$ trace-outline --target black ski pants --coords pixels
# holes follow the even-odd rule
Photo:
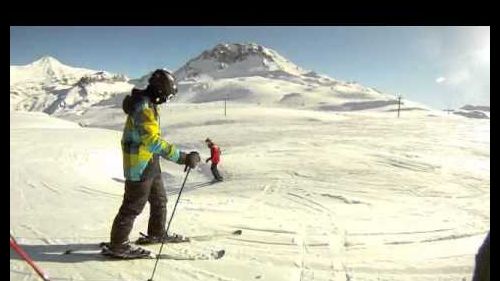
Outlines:
[[[211,171],[213,175],[216,180],[222,180],[222,177],[221,177],[217,168],[217,164],[212,163],[211,166]]]
[[[141,213],[145,206],[146,202],[150,202],[150,213],[147,234],[150,236],[162,236],[165,230],[166,214],[167,212],[166,207],[167,199],[165,190],[162,179],[161,173],[152,178],[137,182],[126,180],[124,197],[119,211],[114,220],[111,232],[111,246],[118,247],[129,242],[129,235],[132,229],[136,217]]]

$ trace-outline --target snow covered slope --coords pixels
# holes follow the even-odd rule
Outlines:
[[[420,111],[407,111],[398,119],[390,112],[367,112],[352,113],[229,104],[226,118],[219,104],[172,104],[161,111],[164,136],[186,151],[198,150],[204,160],[209,154],[203,141],[209,135],[223,150],[220,168],[226,182],[203,187],[199,185],[211,180],[209,164],[202,163],[189,176],[171,227],[172,232],[193,236],[219,234],[241,229],[242,236],[216,236],[204,241],[165,246],[162,252],[174,257],[159,262],[155,280],[201,281],[310,280],[402,281],[471,280],[475,254],[490,226],[490,121],[452,116],[429,115]],[[11,112],[10,151],[10,230],[25,250],[56,280],[148,280],[153,268],[152,260],[110,261],[98,256],[96,243],[108,240],[112,221],[122,201],[123,185],[120,139],[124,116],[119,109],[98,110],[95,106],[85,116],[94,116],[90,120],[116,130],[82,127],[41,113]],[[163,175],[169,197],[168,208],[170,214],[184,176],[181,166],[162,160]],[[38,280],[33,271],[11,251],[10,280]],[[135,223],[130,239],[137,239],[139,231],[146,231],[149,211],[147,206]],[[221,260],[196,260],[197,256],[222,247],[227,253]],[[73,254],[63,255],[67,249],[79,250]],[[160,245],[150,247],[157,251]]]

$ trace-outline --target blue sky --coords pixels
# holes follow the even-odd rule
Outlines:
[[[354,81],[393,94],[401,94],[406,98],[428,104],[437,108],[456,107],[467,104],[490,104],[490,27],[257,27],[10,27],[10,65],[25,65],[44,55],[50,55],[68,65],[121,73],[133,78],[141,76],[153,69],[163,67],[175,70],[195,56],[221,42],[254,42],[273,49],[300,66],[341,80]]]

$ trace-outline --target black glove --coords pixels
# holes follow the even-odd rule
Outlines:
[[[186,158],[186,165],[190,167],[191,168],[195,168],[197,165],[201,160],[199,153],[195,151],[193,151],[189,153]]]
[[[206,163],[208,163],[210,159],[211,158],[207,158],[206,161]]]
[[[185,164],[185,168],[184,170],[186,171],[188,167],[194,169],[197,165],[201,160],[201,159],[198,152],[194,151],[193,151],[188,154],[187,154],[183,152],[180,153],[180,157],[178,163],[181,164]]]

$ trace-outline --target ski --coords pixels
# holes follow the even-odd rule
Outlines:
[[[222,258],[225,254],[225,249],[220,249],[218,250],[210,250],[209,252],[197,255],[189,256],[183,255],[165,254],[161,254],[159,258],[162,259],[185,260],[207,260],[214,259],[216,260]],[[209,241],[215,239],[242,235],[242,231],[243,230],[239,229],[231,232],[220,232],[212,234],[187,237],[182,236],[184,240],[181,242],[177,241],[175,242],[171,242],[167,241],[166,244],[171,243],[181,243],[195,241],[203,242],[204,241]],[[96,245],[98,249],[90,251],[84,251],[69,249],[61,253],[62,255],[77,254],[81,255],[94,254],[99,254],[103,257],[108,258],[121,259],[125,259],[123,258],[109,256],[107,251],[102,249],[109,245],[109,242],[102,242]],[[131,258],[127,259],[155,259],[158,255],[148,249],[146,249],[152,253],[148,254],[150,255]],[[101,251],[100,253],[96,253],[99,248]]]
[[[208,241],[213,240],[218,238],[222,238],[234,236],[238,236],[242,234],[242,231],[243,230],[239,229],[231,232],[220,232],[212,234],[193,236],[188,236],[180,235],[176,234],[172,235],[172,239],[164,241],[165,244],[183,243],[187,243],[193,241]],[[140,231],[140,235],[144,237],[148,236]],[[136,243],[134,244],[141,245],[146,245],[148,244],[140,243]],[[150,243],[153,244],[158,244],[162,243],[158,241],[157,243]]]
[[[98,257],[100,256],[104,259],[122,260],[143,259],[156,259],[158,256],[158,254],[145,247],[143,249],[149,253],[143,255],[123,257],[115,256],[110,252],[108,246],[110,242],[102,242],[96,245],[96,250],[84,250],[86,251],[79,250],[69,249],[61,253],[61,255],[94,255]],[[203,253],[187,254],[163,253],[159,255],[159,259],[180,260],[217,260],[222,258],[225,254],[225,249],[219,249],[217,250],[209,250]]]
[[[98,245],[102,250],[101,254],[108,257],[116,259],[154,259],[158,258],[162,259],[179,260],[216,260],[221,258],[226,254],[224,249],[215,250],[211,250],[205,253],[191,255],[163,254],[158,255],[158,254],[148,249],[144,249],[149,253],[147,255],[132,257],[116,257],[111,255],[108,248],[110,242],[102,242]]]
[[[172,235],[167,235],[167,236],[164,240],[165,245],[166,244],[179,243],[183,243],[190,242],[190,238],[183,235],[181,235],[173,233]],[[159,240],[155,241],[151,241],[148,235],[143,233],[144,232],[140,232],[141,237],[135,241],[136,246],[137,245],[144,245],[159,244],[162,242]]]

